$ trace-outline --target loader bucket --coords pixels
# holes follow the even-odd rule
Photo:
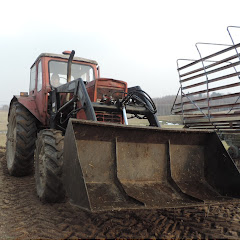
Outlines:
[[[74,204],[94,212],[101,211],[128,209],[149,209],[172,208],[188,206],[196,206],[204,204],[233,201],[239,201],[240,195],[240,175],[239,171],[226,151],[216,133],[212,131],[190,130],[180,129],[182,130],[163,129],[155,127],[138,127],[71,119],[68,124],[64,142],[63,182],[68,196]]]

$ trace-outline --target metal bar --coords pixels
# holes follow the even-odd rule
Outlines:
[[[178,70],[179,79],[181,94],[181,104],[183,101],[183,95],[182,86],[180,74],[180,71]],[[183,124],[185,124],[184,114],[183,105],[182,106],[182,116]],[[179,68],[179,60],[177,60],[177,68]]]
[[[211,57],[216,56],[221,53],[228,51],[232,48],[232,46],[229,48],[219,52],[206,57],[207,58],[202,58],[199,48],[198,49],[197,44],[210,44],[208,43],[197,43],[196,46],[200,56],[200,60],[195,61],[192,63],[187,65],[190,66],[196,64],[196,63],[201,61],[203,66],[202,68],[198,69],[196,69],[187,73],[181,75],[179,70],[183,69],[186,67],[178,68],[178,70],[180,79],[184,76],[185,76],[204,70],[204,73],[196,75],[186,79],[183,79],[180,83],[192,80],[205,75],[206,77],[206,81],[194,84],[184,87],[182,87],[182,90],[203,85],[203,84],[207,84],[207,90],[195,92],[195,94],[193,93],[188,94],[184,96],[188,98],[189,99],[188,104],[192,103],[196,108],[192,109],[184,109],[185,113],[190,111],[196,111],[200,109],[193,101],[188,96],[194,95],[197,93],[207,93],[207,98],[203,98],[195,102],[202,102],[207,100],[208,107],[201,107],[201,109],[208,109],[208,117],[210,117],[210,109],[218,109],[228,107],[235,107],[240,105],[238,103],[237,105],[238,98],[234,104],[220,105],[210,106],[210,101],[215,99],[214,98],[210,98],[209,93],[210,91],[214,91],[214,90],[227,88],[236,86],[236,84],[233,84],[222,86],[219,88],[215,88],[209,89],[208,85],[210,82],[208,78],[207,74],[211,74],[214,73],[227,69],[231,67],[234,67],[236,73],[233,75],[229,74],[225,76],[220,77],[213,79],[211,79],[212,81],[213,82],[225,79],[229,77],[239,76],[239,72],[238,74],[235,67],[236,66],[240,64],[239,62],[231,63],[226,66],[211,70],[207,72],[206,69],[210,69],[212,67],[219,65],[228,61],[236,58],[236,55],[232,56],[231,56],[220,61],[216,61],[212,64],[205,66],[204,62],[203,60]],[[175,103],[175,108],[174,110],[176,114],[182,112],[180,111],[175,111],[177,110],[176,106],[178,106],[181,104],[176,104],[176,100]],[[187,104],[183,100],[182,99],[181,102],[182,107]],[[214,44],[212,45],[217,45],[226,46],[226,44]],[[222,98],[226,98],[230,96],[223,96],[225,97],[219,96]],[[205,118],[207,114],[205,114],[201,111],[204,116]]]
[[[234,55],[230,57],[224,59],[220,61],[207,61],[206,59],[206,62],[213,62],[215,63],[205,66],[206,69],[216,66],[229,61],[230,60],[232,60],[239,57],[238,56],[237,54],[235,55]],[[181,77],[182,77],[198,72],[203,70],[203,68],[198,68],[198,69],[182,74]]]
[[[209,92],[216,91],[229,88],[240,86],[240,85],[239,81],[238,83],[231,84],[218,87],[212,88],[208,90]],[[188,96],[200,94],[206,93],[208,91],[206,90],[200,90],[202,91],[198,91],[186,94]]]
[[[196,106],[197,109],[203,114],[207,117],[203,111],[189,98],[187,97],[185,93],[183,93],[192,103],[195,107]],[[183,107],[182,110],[182,111],[186,112],[186,110],[183,110]],[[178,111],[177,112],[178,114]]]
[[[240,28],[239,26],[228,26],[227,29],[228,32],[230,37],[233,44],[234,45],[235,45],[234,41],[231,35],[229,28]],[[240,61],[240,56],[238,50],[237,52],[237,48],[235,46],[235,50],[238,56],[238,57]]]
[[[213,125],[215,126],[211,125],[205,125],[201,123],[200,125],[194,125],[187,123],[187,126],[190,128],[195,129],[199,128],[198,129],[216,128],[221,129],[225,128],[226,129],[240,129],[240,125],[231,126],[231,124],[230,126],[227,122],[223,125]],[[215,122],[214,124],[216,124]]]
[[[202,58],[202,57],[199,49],[197,45],[201,44],[210,45],[225,46],[232,46],[230,45],[225,44],[209,43],[205,43],[199,42],[201,43],[196,43],[196,45],[195,45],[199,53],[201,60]],[[222,61],[226,61],[227,60],[223,60],[219,63],[217,62],[216,64],[216,62],[213,64],[211,64],[207,66],[204,65],[203,60],[202,63],[203,66],[202,71],[203,69],[206,76],[207,80],[208,80],[206,69],[217,65],[220,64],[221,64]],[[237,72],[235,67],[234,66],[235,72]],[[207,83],[207,89],[208,87],[208,81]],[[213,70],[211,71],[215,71],[217,70]],[[209,99],[209,94],[208,97]],[[197,76],[199,76],[198,74]],[[230,63],[231,65],[231,62]],[[210,72],[209,73],[210,75]]]
[[[98,103],[92,102],[92,105],[95,110],[102,111],[106,111],[119,112],[123,111],[116,105],[109,105]],[[133,106],[127,105],[126,108],[127,113],[131,113],[142,114],[144,115],[149,113],[149,112],[145,107],[137,106]]]
[[[211,45],[230,46],[225,44],[207,43],[198,43],[195,45],[200,44],[205,44],[209,45],[209,44]],[[238,62],[232,63],[230,62],[231,65],[234,69],[237,74],[237,69],[235,67],[236,65],[235,64],[239,65],[239,60]],[[224,70],[224,68],[226,69],[230,66],[227,66],[223,67],[223,69],[218,68],[219,69],[214,69],[217,70],[216,72],[220,69],[220,70]],[[229,111],[228,113],[230,113],[234,107],[232,107]],[[238,56],[239,56],[237,49],[235,48],[236,51]],[[239,99],[239,98],[238,96],[238,99],[234,102],[237,103]],[[214,70],[213,70],[209,72],[209,74],[213,72]],[[240,80],[239,74],[238,77]],[[199,54],[200,52],[198,48]],[[200,56],[201,58],[201,55]]]
[[[68,84],[71,80],[71,68],[73,57],[74,59],[75,52],[76,51],[72,50],[69,57],[67,67],[67,82]]]
[[[202,125],[191,126],[193,125],[187,125],[194,129],[207,129],[205,128],[209,129],[213,128],[222,129],[240,129],[240,125],[236,126],[230,126],[230,125],[226,123],[227,124],[221,125],[214,125],[214,127],[211,125],[207,125],[209,126],[205,125],[205,126],[201,124]]]
[[[228,75],[220,78],[212,79],[212,83],[213,82],[217,80],[221,80],[230,77],[232,77],[232,75]],[[194,95],[192,94],[188,94],[184,96],[186,97],[191,101],[188,101],[188,103],[192,102],[191,103],[196,106],[196,104],[190,99],[186,96]],[[182,102],[177,104],[175,102],[175,107],[180,105],[181,104],[183,106],[185,104],[182,99],[181,101]],[[206,118],[206,114],[204,114],[200,109],[198,106],[196,109],[193,110],[198,110],[202,112],[202,113]],[[219,100],[221,98],[233,97],[231,96],[220,96]],[[229,65],[225,67],[222,67],[226,69],[227,68],[232,67],[232,65],[230,62],[231,65]],[[220,64],[220,60],[218,64],[218,62],[214,62],[214,66],[216,63],[216,65]],[[209,98],[208,104],[210,100],[214,100],[215,99],[210,97]],[[210,91],[213,91],[217,89],[218,88],[212,88],[214,89],[210,89]],[[207,99],[205,98],[202,99],[198,101],[204,101]],[[189,59],[180,59],[177,61],[183,60],[187,60],[189,61]],[[220,68],[220,70],[213,70],[217,72],[217,71],[224,70]],[[179,111],[175,112],[174,113],[176,114],[181,112]],[[228,88],[229,86],[223,87],[220,88]],[[214,123],[211,123],[213,126],[215,128]],[[176,108],[174,110],[174,111],[178,110]],[[208,91],[202,91],[205,92],[210,92]],[[190,61],[193,61],[192,58]],[[237,70],[234,67],[235,71]],[[211,62],[209,61],[207,60],[207,62]],[[218,99],[219,98],[214,98],[216,99]],[[238,75],[238,74],[239,73],[235,74]],[[233,85],[230,86],[233,87]],[[233,105],[236,106],[236,105],[237,104]],[[215,105],[214,108],[216,108]],[[208,109],[210,109],[209,106]],[[230,57],[233,58],[235,57]],[[204,62],[203,65],[204,67]],[[181,75],[180,78],[181,80]],[[183,87],[182,90],[184,89]],[[201,90],[200,93],[202,92]],[[183,93],[182,96],[184,95]],[[204,83],[206,83],[205,81]],[[205,108],[206,110],[206,107]]]
[[[233,37],[231,35],[229,28],[240,28],[240,26],[228,26],[227,29],[228,32],[230,37],[233,44],[234,45],[235,45],[234,42]]]
[[[235,45],[233,39],[229,30],[229,28],[233,28],[231,27],[236,28],[240,28],[239,26],[228,26],[227,29],[228,32],[230,37],[233,44],[234,45]],[[240,61],[240,56],[238,50],[237,52],[237,48],[235,48],[235,50]],[[233,110],[231,108],[228,113],[229,113]],[[235,101],[237,102],[239,99],[239,98]],[[240,77],[239,78],[240,80]]]
[[[240,65],[240,62],[238,61],[239,62],[231,63],[229,65],[214,69],[210,71],[196,75],[182,80],[182,82],[185,82],[190,80],[195,79],[199,77],[201,77],[207,74],[211,74],[217,72],[233,67],[238,66],[236,65]]]
[[[126,113],[126,109],[124,105],[122,109],[123,113],[123,116],[125,125],[128,125],[127,114]]]
[[[181,94],[182,92],[181,97],[182,97],[183,92],[182,89],[183,91],[181,80],[180,71],[178,70],[180,82],[181,88]],[[207,117],[203,111],[202,113],[202,110],[194,103],[193,103],[198,109],[198,110],[208,118],[209,114],[209,113],[208,111],[208,115]],[[185,125],[185,123],[184,112],[183,105],[182,103],[182,111],[183,121]],[[185,95],[185,97],[187,97],[192,103],[192,100]],[[204,66],[203,62],[202,60],[203,68]],[[181,102],[183,102],[182,98],[181,98]],[[208,81],[207,74],[206,76],[206,77]],[[199,53],[200,55],[200,52]],[[177,62],[178,64],[178,61]],[[178,68],[179,70],[179,67]]]
[[[238,93],[230,94],[222,95],[220,96],[210,97],[210,101],[211,99],[212,101],[222,99],[234,97],[238,97],[240,96],[240,92],[236,92]],[[202,99],[197,99],[193,101],[195,102],[202,102],[206,100],[206,98],[200,98]],[[184,104],[183,105],[191,104],[191,101],[186,101],[182,103]],[[176,103],[175,106],[179,106],[182,104],[180,103]]]
[[[223,134],[228,133],[240,133],[240,129],[239,131],[234,129],[235,130],[229,131],[231,130],[226,130],[222,131]]]
[[[233,106],[228,112],[228,115],[234,108]],[[240,95],[235,102],[236,104],[240,98]]]
[[[201,59],[197,60],[194,62],[186,65],[180,68],[178,68],[179,71],[191,66],[192,66],[200,62],[200,61],[204,61],[208,59],[219,55],[226,52],[236,48],[240,47],[240,43],[237,44],[233,46],[220,51],[205,57]]]
[[[172,111],[178,110],[179,109],[183,109],[180,107],[176,107],[178,108],[174,108]]]
[[[220,121],[222,122],[214,122],[215,124],[215,126],[227,126],[231,125],[233,126],[237,126],[239,125],[240,127],[240,122],[238,123],[231,122],[227,121],[224,122]],[[210,123],[200,123],[194,122],[196,123],[189,123],[189,125],[196,126],[200,126],[197,124],[201,124],[201,126],[211,126]]]
[[[226,46],[230,47],[233,45],[231,44],[225,44],[213,43],[199,42],[195,44],[200,45],[211,45],[222,46]]]
[[[179,88],[176,96],[171,109],[171,114],[175,105],[176,107],[175,103],[179,94],[180,88]]]
[[[232,104],[227,104],[217,105],[213,106],[201,107],[202,110],[207,110],[208,108],[211,109],[219,109],[229,107],[236,106],[240,105],[240,103],[236,103]],[[193,108],[191,109],[186,109],[183,111],[188,112],[195,111],[199,109],[200,108]],[[178,113],[182,111],[180,111],[175,112]],[[197,106],[196,104],[195,106]]]
[[[210,119],[210,114],[209,99],[209,90],[208,92],[209,88],[209,81],[208,77],[204,63],[204,62],[201,55],[200,51],[196,43],[195,45],[196,47],[201,59],[202,65],[204,69],[204,73],[206,74],[204,74],[206,77],[206,81],[207,93],[207,97],[208,111],[208,116]]]
[[[237,119],[236,115],[233,119],[230,117],[225,116],[221,118],[211,118],[211,121],[215,123],[216,124],[229,124],[229,123],[231,124],[235,122],[239,121],[239,117],[237,121],[236,119]],[[194,119],[194,122],[186,122],[189,124],[193,124],[191,125],[198,124],[209,125],[210,123],[205,120],[207,119],[201,118],[203,119],[197,118],[199,119]]]
[[[211,119],[215,118],[219,118],[223,117],[223,118],[225,117],[232,118],[233,121],[238,121],[239,119],[240,113],[236,113],[228,114],[227,115],[224,113],[214,113],[211,115]],[[199,119],[200,121],[200,117],[203,122],[205,121],[204,115],[197,114],[193,114],[187,115],[187,113],[185,118],[188,119]],[[224,121],[226,119],[220,119],[222,120],[218,120],[220,121]]]
[[[183,95],[186,97],[196,106],[192,101],[191,99],[187,97],[187,95],[183,93],[182,88],[181,80],[180,71],[178,70],[179,77],[180,82],[181,94],[181,102],[183,102]],[[194,61],[196,60],[188,59],[178,59],[177,62],[177,69],[180,69],[179,68],[179,61]],[[185,124],[184,112],[183,105],[182,103],[182,112],[183,124]],[[200,112],[201,112],[207,117],[201,110],[202,109],[198,108]],[[206,61],[208,61],[207,59]],[[177,114],[176,112],[175,114]]]
[[[229,78],[231,78],[239,75],[240,73],[240,72],[236,72],[236,73],[226,75],[216,78],[209,80],[208,79],[208,83],[210,83],[222,80]],[[205,81],[195,84],[184,87],[183,86],[183,90],[198,86],[203,85],[205,85],[203,84],[207,82]]]

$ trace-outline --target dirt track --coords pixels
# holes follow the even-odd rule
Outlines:
[[[145,211],[135,211],[113,212],[97,214],[92,214],[79,209],[67,203],[57,204],[51,205],[47,204],[43,205],[36,196],[33,176],[18,178],[10,177],[7,173],[4,154],[6,149],[0,149],[0,209],[0,235],[1,239],[12,238],[24,239],[49,238],[124,238],[186,238],[190,239],[215,238],[223,238],[240,239],[240,203],[226,206],[222,206],[216,205],[208,207],[165,210]]]

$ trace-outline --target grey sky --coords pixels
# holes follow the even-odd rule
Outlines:
[[[60,53],[65,50],[76,50],[76,56],[92,59],[98,61],[101,71],[101,76],[127,81],[130,86],[139,85],[154,98],[171,94],[176,94],[179,87],[175,61],[179,58],[199,58],[194,46],[195,42],[204,42],[231,43],[225,27],[232,25],[240,25],[239,18],[240,0],[234,0],[223,1],[217,0],[178,0],[167,1],[157,0],[126,0],[117,1],[111,0],[85,0],[69,1],[51,0],[33,1],[23,0],[21,1],[1,1],[0,25],[1,73],[0,104],[8,103],[13,95],[23,91],[28,91],[29,83],[30,67],[40,53],[45,52]]]

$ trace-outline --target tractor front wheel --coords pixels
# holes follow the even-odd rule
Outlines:
[[[59,202],[63,201],[65,197],[65,193],[62,182],[62,176],[63,154],[63,148],[64,138],[61,131],[50,129],[46,129],[39,132],[36,143],[35,158],[35,177],[37,194],[42,202]]]

